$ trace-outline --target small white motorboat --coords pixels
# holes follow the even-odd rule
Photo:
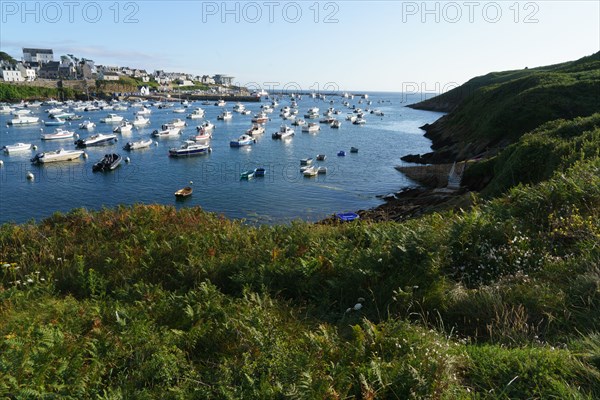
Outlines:
[[[106,117],[101,119],[100,122],[105,123],[119,123],[123,121],[124,117],[119,115],[110,113]]]
[[[321,129],[318,123],[312,122],[306,125],[302,126],[302,132],[312,133],[317,132]]]
[[[28,143],[16,143],[12,145],[7,145],[3,147],[4,152],[7,154],[11,154],[15,153],[28,151],[32,149],[32,144]]]
[[[134,121],[132,122],[133,126],[134,126],[138,127],[147,125],[150,123],[150,119],[147,118],[142,115],[136,115]]]
[[[196,128],[198,132],[212,132],[214,129],[215,125],[213,124],[209,121],[205,121],[204,123]]]
[[[182,129],[173,127],[171,128],[165,129],[158,131],[160,130],[154,130],[151,134],[155,137],[164,138],[175,137],[179,135]]]
[[[39,117],[36,117],[24,115],[20,115],[8,121],[7,124],[12,125],[22,125],[35,124],[39,122]]]
[[[228,121],[226,120],[231,120],[233,117],[232,113],[229,111],[225,110],[216,118],[219,120]]]
[[[294,130],[286,125],[281,125],[279,131],[272,134],[272,138],[275,139],[283,139],[291,137],[295,134]]]
[[[187,119],[201,119],[204,117],[205,113],[205,111],[201,108],[197,108],[191,113],[187,115]]]
[[[146,148],[150,147],[150,145],[154,142],[150,139],[146,139],[148,140],[143,140],[131,142],[129,142],[122,148],[125,150],[130,150],[128,151]]]
[[[76,134],[72,131],[64,130],[62,128],[58,128],[54,131],[56,132],[45,134],[41,134],[41,139],[44,140],[52,140],[69,139],[74,138],[72,137]]]
[[[238,139],[230,141],[230,147],[241,147],[251,145],[255,143],[256,143],[256,139],[246,134],[242,134]]]
[[[97,125],[93,122],[88,120],[86,120],[79,125],[79,129],[83,129],[90,130],[94,129],[96,126]]]
[[[265,132],[265,128],[262,125],[258,124],[253,124],[251,128],[249,128],[246,132],[247,135],[254,136],[260,135],[264,133]]]
[[[171,120],[171,121],[167,123],[162,125],[162,129],[168,129],[169,127],[182,128],[186,126],[187,125],[185,121],[177,118],[178,119]]]
[[[120,126],[117,127],[113,129],[113,132],[116,133],[120,133],[122,134],[127,133],[131,133],[131,132],[133,128],[133,124],[127,121],[123,121]]]
[[[34,157],[31,160],[32,163],[39,163],[41,164],[53,162],[70,161],[77,159],[79,159],[82,154],[84,154],[84,150],[72,150],[58,149],[60,150],[39,153]]]

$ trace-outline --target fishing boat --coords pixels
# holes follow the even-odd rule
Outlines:
[[[205,121],[204,123],[196,128],[198,132],[212,132],[215,126],[214,124],[213,124],[209,121]]]
[[[124,117],[116,114],[110,113],[108,115],[100,120],[100,122],[105,123],[119,123],[123,121]]]
[[[198,143],[190,140],[186,140],[179,148],[173,148],[169,149],[169,156],[174,157],[183,157],[201,155],[207,154],[212,151],[208,144]]]
[[[177,198],[184,198],[192,195],[193,191],[192,187],[191,186],[187,186],[183,188],[176,191],[174,194]]]
[[[216,119],[225,121],[230,120],[234,117],[233,116],[231,112],[227,110],[224,110],[221,114],[216,117],[218,118]]]
[[[327,167],[321,166],[317,168],[318,175],[319,174],[326,174],[327,172]]]
[[[129,142],[123,147],[124,150],[128,150],[128,151],[146,148],[147,148],[154,142],[150,139],[146,139],[148,140],[144,140]]]
[[[151,109],[145,107],[141,107],[143,108],[135,113],[138,116],[147,116],[151,114]]]
[[[262,134],[265,132],[265,128],[262,125],[258,124],[253,124],[251,128],[249,128],[246,132],[247,135],[253,136],[257,136]]]
[[[246,170],[248,171],[243,171],[240,175],[240,180],[247,180],[251,179],[255,177],[255,170]]]
[[[322,154],[318,154],[316,157],[317,161],[325,161],[327,157],[325,156],[327,155]]]
[[[246,134],[242,134],[238,139],[230,141],[230,147],[241,147],[251,145],[255,143],[256,143],[256,139],[255,139],[251,136]]]
[[[309,167],[303,170],[303,172],[302,172],[304,177],[313,177],[317,175],[318,173],[318,168],[313,166],[311,167]]]
[[[238,102],[233,108],[233,111],[240,113],[244,111],[245,111],[245,106],[241,103]]]
[[[313,160],[313,158],[305,158],[300,160],[300,165],[308,165],[312,164]]]
[[[332,117],[328,116],[328,117],[321,118],[319,122],[321,123],[328,124],[332,124],[336,119]]]
[[[262,167],[259,167],[254,170],[254,176],[257,177],[264,177],[266,172],[266,169]]]
[[[331,128],[339,129],[340,128],[342,123],[340,123],[342,122],[341,121],[337,120],[337,119],[333,121],[330,125]]]
[[[315,107],[313,107],[308,110],[308,112],[303,116],[307,119],[314,119],[319,118],[319,108]]]
[[[226,106],[226,102],[222,99],[220,99],[215,103],[214,104],[215,106],[224,107]]]
[[[32,144],[28,143],[16,143],[12,145],[6,145],[2,148],[6,154],[12,154],[14,153],[28,151],[32,149]]]
[[[212,134],[209,132],[201,131],[196,135],[191,137],[190,140],[192,140],[198,142],[202,141],[206,141],[212,138]]]
[[[268,117],[265,112],[259,112],[261,113],[257,113],[251,120],[252,123],[256,123],[263,124],[267,122],[269,118]]]
[[[186,126],[187,124],[186,122],[182,120],[177,118],[178,119],[174,119],[167,123],[162,125],[162,129],[177,128],[182,128]]]
[[[176,128],[171,128],[165,129],[158,131],[160,130],[155,130],[152,132],[152,136],[162,138],[176,137],[180,134],[181,130],[180,128]]]
[[[76,134],[72,131],[64,130],[60,128],[56,128],[55,132],[46,134],[41,134],[41,139],[44,140],[53,140],[68,139],[72,138]]]
[[[66,121],[60,118],[55,118],[50,120],[44,121],[44,125],[47,126],[60,126],[65,124],[66,122]]]
[[[295,119],[293,123],[292,121],[292,125],[297,126],[302,126],[306,124],[305,120],[301,119]]]
[[[291,137],[294,135],[294,130],[286,125],[281,125],[279,131],[272,134],[272,138],[275,139],[283,139]]]
[[[205,113],[205,112],[202,108],[198,108],[194,110],[191,113],[187,115],[187,119],[201,119],[204,117]]]
[[[318,124],[314,122],[311,122],[306,125],[302,126],[302,132],[312,133],[320,131],[321,128],[320,128],[319,124]]]
[[[358,148],[354,147],[351,147],[350,152],[353,153],[358,153]]]
[[[133,128],[133,124],[128,121],[123,121],[119,126],[113,129],[113,132],[116,133],[120,133],[122,134],[127,133],[131,133],[131,132]]]
[[[7,124],[12,125],[22,125],[35,124],[39,122],[39,117],[27,116],[20,115],[8,121]]]
[[[88,120],[86,120],[79,125],[79,129],[83,129],[90,130],[94,129],[96,126],[97,125],[93,122]]]
[[[150,119],[147,118],[142,115],[136,115],[132,123],[136,127],[148,125],[150,123]]]
[[[79,158],[85,152],[82,150],[72,150],[58,149],[60,150],[39,153],[34,157],[31,160],[32,163],[39,163],[41,164],[53,162],[67,161],[71,161]]]
[[[115,169],[121,164],[122,158],[119,154],[114,153],[112,154],[105,154],[103,158],[93,165],[92,170],[94,172],[103,171],[101,172],[107,171],[111,171]]]
[[[75,143],[76,147],[81,148],[93,146],[100,146],[113,144],[117,139],[116,135],[112,134],[96,134],[89,137],[82,139],[77,140]]]

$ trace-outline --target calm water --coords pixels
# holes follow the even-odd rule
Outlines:
[[[406,104],[421,100],[417,97],[405,99],[401,94],[383,93],[369,93],[373,105],[359,104],[359,97],[347,100],[358,107],[378,109],[386,114],[382,117],[366,114],[367,125],[354,126],[344,118],[351,111],[342,105],[343,97],[332,97],[324,101],[305,96],[298,102],[299,118],[311,107],[319,107],[321,114],[330,106],[343,111],[337,118],[344,121],[340,130],[332,129],[323,123],[318,134],[301,133],[301,127],[293,127],[297,134],[289,140],[273,140],[270,135],[281,126],[280,108],[290,104],[287,96],[281,99],[257,144],[242,148],[229,148],[229,141],[238,137],[251,125],[250,120],[263,103],[245,103],[253,115],[235,114],[231,122],[216,121],[222,108],[195,102],[188,108],[201,107],[206,110],[206,118],[216,125],[210,145],[213,150],[209,155],[186,158],[171,158],[167,156],[169,148],[179,146],[181,141],[194,134],[201,120],[186,120],[189,124],[178,139],[154,139],[158,144],[147,149],[128,152],[121,149],[126,142],[149,137],[152,131],[174,118],[184,119],[187,114],[174,114],[171,109],[152,108],[151,125],[124,135],[118,134],[119,142],[111,146],[84,149],[89,157],[76,162],[54,163],[43,166],[30,165],[29,159],[37,152],[74,148],[74,140],[40,141],[41,128],[48,134],[55,129],[41,124],[23,127],[6,126],[9,115],[0,115],[0,146],[21,142],[38,145],[37,151],[0,156],[4,163],[0,170],[0,223],[9,221],[22,222],[32,219],[42,219],[57,211],[65,212],[78,207],[93,209],[121,204],[148,203],[172,204],[178,207],[201,206],[206,210],[222,213],[230,218],[242,218],[261,223],[285,222],[295,219],[314,221],[336,212],[351,211],[377,206],[382,201],[375,196],[396,191],[411,183],[393,167],[401,163],[400,157],[406,154],[428,152],[430,144],[418,127],[436,120],[442,114],[405,108]],[[129,164],[123,163],[116,171],[109,173],[92,173],[92,165],[107,152],[117,152],[132,159]],[[314,178],[304,178],[299,169],[300,159],[326,153],[327,161],[314,163],[328,167],[328,173]],[[108,111],[78,112],[85,118],[98,123],[94,133],[109,133],[115,125],[99,124],[100,119],[113,112],[132,120],[136,107],[126,111]],[[266,177],[240,182],[240,172],[259,166],[267,168]],[[194,194],[184,201],[176,201],[173,192],[193,180]],[[82,137],[90,136],[90,132],[77,129],[79,121],[75,121],[64,129],[74,130]],[[46,107],[32,109],[34,114],[47,120]],[[29,170],[36,176],[31,182],[25,178]],[[360,152],[353,154],[349,152],[351,146],[358,147]],[[346,157],[336,156],[338,150],[346,150]],[[232,110],[234,103],[228,103],[226,108]]]

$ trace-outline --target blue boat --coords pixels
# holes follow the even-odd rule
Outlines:
[[[337,155],[341,157],[346,156],[346,152],[342,150],[338,152]]]
[[[347,213],[337,213],[336,216],[340,221],[344,222],[348,222],[353,221],[359,218],[359,215],[355,213],[349,212]]]
[[[257,177],[264,177],[266,172],[265,168],[261,167],[254,169],[254,176]]]
[[[237,140],[230,141],[230,147],[239,147],[251,145],[255,143],[256,143],[256,139],[246,134],[241,135]]]

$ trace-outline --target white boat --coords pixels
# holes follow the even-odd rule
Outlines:
[[[122,134],[127,133],[131,133],[132,129],[133,129],[133,125],[131,122],[127,121],[123,121],[119,126],[113,129],[113,132],[116,133],[120,133]]]
[[[173,148],[169,149],[169,155],[173,157],[191,156],[207,154],[212,151],[208,144],[201,143],[197,143],[193,141],[188,140],[183,143],[179,148]]]
[[[255,123],[259,123],[262,124],[267,122],[269,118],[268,117],[265,112],[261,112],[257,114],[252,118],[251,122]]]
[[[44,121],[44,125],[47,126],[58,126],[63,125],[67,122],[66,121],[60,118],[54,118],[54,119],[46,121]]]
[[[110,113],[106,117],[101,119],[100,122],[105,123],[119,123],[123,121],[124,117],[119,115]]]
[[[113,110],[116,111],[127,111],[128,109],[129,108],[125,105],[121,104],[116,104],[118,105],[113,106]]]
[[[148,140],[144,140],[129,142],[122,148],[125,150],[135,150],[149,147],[153,142],[151,139],[146,139]]]
[[[256,143],[256,139],[249,135],[245,134],[242,134],[238,139],[230,141],[230,147],[239,147],[251,145],[255,143]]]
[[[357,117],[351,114],[349,114],[348,116],[347,114],[346,120],[351,121],[349,122],[354,123],[356,121]]]
[[[302,132],[312,133],[317,132],[321,129],[318,123],[312,122],[311,122],[307,124],[303,126],[302,127]]]
[[[270,105],[265,104],[261,106],[262,111],[265,113],[272,113],[274,110],[272,106]]]
[[[152,111],[148,108],[145,107],[141,107],[143,108],[135,113],[138,116],[146,116],[150,115]]]
[[[302,119],[298,119],[300,118],[296,119],[295,119],[293,123],[292,121],[292,125],[296,126],[300,126],[305,125],[306,122]]]
[[[49,114],[49,115],[62,113],[63,111],[63,109],[61,108],[52,108],[45,111]]]
[[[58,149],[60,150],[39,153],[31,159],[31,162],[44,164],[45,163],[65,161],[71,161],[79,158],[85,152],[82,150],[72,150]]]
[[[132,124],[137,127],[140,126],[144,126],[149,124],[150,123],[150,119],[146,118],[142,115],[136,115]]]
[[[305,177],[313,177],[317,175],[318,173],[318,168],[314,166],[312,166],[303,170],[303,172],[302,172]]]
[[[101,109],[100,108],[94,105],[89,105],[85,107],[84,111],[89,112],[93,111],[97,111]]]
[[[247,109],[242,111],[239,113],[242,115],[250,115],[251,113],[251,111]]]
[[[12,111],[12,114],[16,116],[20,116],[29,115],[31,112],[31,110],[25,109],[14,109],[16,110]]]
[[[315,107],[311,107],[313,108],[310,108],[304,116],[304,117],[308,119],[312,119],[319,118],[319,108]]]
[[[317,168],[318,175],[319,174],[326,174],[327,172],[327,167],[323,166],[321,166]]]
[[[312,164],[313,160],[313,158],[305,158],[300,160],[300,165],[308,165]]]
[[[178,128],[182,128],[186,126],[187,125],[185,121],[177,118],[178,119],[171,120],[171,121],[167,123],[162,125],[162,129],[167,129],[171,127]]]
[[[94,122],[87,120],[86,120],[79,125],[79,129],[83,129],[90,130],[94,129],[96,125]]]
[[[23,125],[34,124],[39,123],[39,117],[27,116],[16,116],[18,117],[12,119],[7,122],[10,125]]]
[[[15,111],[15,109],[7,105],[3,105],[1,106],[0,107],[0,114],[9,114]]]
[[[247,135],[251,136],[255,136],[263,134],[265,132],[265,128],[262,125],[258,124],[253,124],[251,128],[249,128],[246,132]]]
[[[222,99],[218,100],[215,104],[215,106],[224,107],[226,106],[226,102]]]
[[[16,143],[12,145],[7,145],[3,147],[4,152],[8,154],[10,154],[20,152],[28,151],[32,149],[32,144],[28,143]]]
[[[99,146],[108,145],[114,143],[117,139],[116,135],[112,134],[96,134],[87,138],[76,140],[75,144],[78,148],[93,146]]]
[[[294,130],[286,125],[281,125],[279,131],[272,134],[272,138],[275,139],[283,139],[288,138],[294,135]]]
[[[233,111],[240,113],[244,111],[245,111],[245,106],[241,103],[238,102],[233,108]]]
[[[212,138],[212,134],[209,132],[204,131],[200,131],[196,136],[192,136],[190,139],[195,141],[198,142],[202,141],[203,142],[211,139]]]
[[[184,108],[176,108],[172,110],[173,113],[177,113],[182,114],[186,112],[186,109]]]
[[[62,128],[58,128],[54,131],[56,132],[45,134],[41,134],[41,139],[44,140],[53,140],[68,139],[72,138],[76,134],[72,131],[64,130]]]
[[[217,119],[220,120],[226,121],[227,120],[231,120],[233,117],[232,113],[230,111],[224,110],[218,117],[217,115]]]
[[[331,122],[330,127],[332,128],[339,129],[341,126],[341,121],[337,120],[333,120],[335,121]]]
[[[209,121],[205,121],[204,123],[196,128],[198,132],[212,132],[214,129],[215,125],[213,124]]]
[[[362,125],[366,124],[366,120],[362,118],[356,118],[352,123],[355,125]]]
[[[155,137],[166,138],[171,137],[175,137],[179,135],[182,129],[173,127],[168,129],[158,130],[153,131],[152,135]]]
[[[196,108],[192,113],[188,114],[187,119],[201,119],[204,117],[205,113],[205,111],[201,108]]]

